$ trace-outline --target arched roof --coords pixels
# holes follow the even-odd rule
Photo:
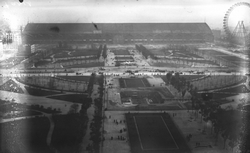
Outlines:
[[[205,23],[28,23],[25,27],[23,33],[30,34],[51,34],[55,33],[68,34],[75,34],[73,33],[82,34],[91,33],[98,32],[98,31],[102,33],[203,33],[212,34],[212,32],[208,25]]]

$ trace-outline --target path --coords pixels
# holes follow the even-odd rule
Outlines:
[[[45,116],[47,116],[50,122],[50,127],[47,137],[46,141],[48,146],[52,145],[51,144],[51,140],[55,125],[54,120],[53,122],[52,114],[48,114]]]
[[[24,88],[25,85],[19,82],[14,78],[12,78],[13,81],[20,86],[20,87],[24,92],[24,94],[28,94],[29,96],[29,94],[25,87]]]
[[[100,95],[96,94],[98,93],[98,86],[96,85],[93,86],[93,91],[91,96],[92,98],[92,102],[91,106],[87,109],[88,121],[88,123],[86,133],[84,137],[83,138],[82,143],[80,149],[80,151],[78,152],[83,153],[88,153],[88,151],[86,150],[86,146],[87,148],[88,144],[92,144],[92,141],[90,140],[91,136],[90,132],[91,133],[90,125],[93,119],[95,111],[94,100],[96,98]]]

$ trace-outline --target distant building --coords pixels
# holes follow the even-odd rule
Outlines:
[[[221,30],[212,30],[212,32],[215,40],[216,39],[221,39],[222,35],[221,34]]]
[[[1,44],[3,49],[3,51],[11,50],[15,50],[15,52],[18,48],[18,45],[22,44],[21,43],[21,36],[19,31],[9,31],[5,33],[4,32],[0,39],[1,40]]]
[[[168,43],[172,44],[187,43],[199,43],[214,42],[214,37],[212,31],[206,23],[94,23],[96,24],[90,23],[28,23],[25,27],[22,33],[22,38],[23,44],[30,44],[28,45],[37,44],[61,44],[65,43],[69,44],[71,43],[92,44],[96,43],[103,44],[133,44],[137,43],[148,44],[164,44]]]

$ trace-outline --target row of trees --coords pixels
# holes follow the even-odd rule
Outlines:
[[[106,43],[103,47],[103,50],[102,55],[105,60],[107,57],[107,47]]]
[[[220,135],[223,138],[224,142],[224,148],[225,148],[227,140],[231,140],[228,144],[232,149],[237,145],[240,143],[240,139],[242,134],[243,134],[241,130],[242,126],[242,118],[241,111],[237,109],[233,109],[233,108],[229,106],[225,109],[221,108],[219,101],[218,101],[211,99],[202,99],[197,96],[197,90],[193,89],[195,90],[191,90],[190,94],[192,95],[191,102],[192,100],[192,107],[195,112],[196,119],[199,115],[202,123],[203,120],[207,125],[211,126],[211,132],[215,137],[215,145],[217,145],[217,142]]]
[[[196,95],[192,97],[197,97],[197,93],[198,89],[191,84],[189,80],[188,82],[183,76],[182,78],[178,72],[176,72],[173,76],[173,72],[168,72],[166,75],[167,80],[167,84],[170,84],[178,90],[178,92],[182,92],[182,94],[183,98],[187,90],[188,91],[189,91],[191,95]]]
[[[94,73],[92,73],[89,79],[89,83],[87,88],[87,92],[89,95],[90,97],[93,90],[93,86],[95,82],[96,76],[96,74]]]
[[[100,45],[98,49],[97,57],[100,58],[102,52],[103,46],[104,45]]]
[[[104,81],[104,77],[102,74],[101,76],[97,78],[99,86],[98,91],[99,89],[99,98],[98,98],[94,100],[95,108],[95,112],[94,116],[93,121],[90,125],[91,131],[91,136],[90,140],[94,141],[92,147],[89,147],[88,150],[90,151],[99,152],[100,148],[100,143],[102,140],[102,135],[101,131],[103,116],[103,97],[104,85],[103,87]]]
[[[66,95],[63,97],[57,97],[60,99],[74,103],[82,103],[81,108],[79,112],[77,112],[78,106],[78,104],[72,104],[68,114],[64,115],[53,115],[53,120],[55,124],[54,130],[52,135],[51,144],[52,148],[54,148],[61,153],[76,152],[80,152],[78,151],[82,150],[81,145],[84,135],[85,136],[89,119],[88,118],[87,114],[87,110],[91,105],[92,99],[85,96],[85,95],[80,94],[77,94],[73,95]]]
[[[241,110],[234,109],[231,107],[227,107],[226,109],[222,109],[219,102],[212,99],[202,99],[198,96],[197,89],[192,86],[189,81],[187,81],[177,73],[176,72],[174,76],[170,71],[166,76],[168,82],[166,83],[171,84],[180,92],[181,91],[189,91],[191,95],[192,108],[195,112],[194,113],[196,117],[200,116],[201,120],[206,122],[206,125],[210,125],[211,127],[211,132],[215,137],[215,143],[216,145],[220,134],[224,141],[224,149],[226,144],[227,140],[231,140],[230,141],[228,145],[232,148],[233,148],[240,143],[242,135],[244,135],[244,130],[241,129],[245,126],[243,126]],[[246,148],[247,145],[243,146],[241,146]]]
[[[240,151],[241,149],[242,153],[246,153],[250,152],[250,133],[249,128],[250,130],[250,124],[249,119],[250,121],[249,104],[248,107],[247,105],[248,109],[248,110],[242,112],[244,112],[242,116],[243,120],[242,118],[242,128],[241,130],[243,134],[241,138]]]
[[[231,140],[228,144],[232,149],[237,145],[241,144],[241,139],[244,134],[245,131],[242,131],[243,125],[242,114],[241,110],[231,108],[230,106],[225,109],[221,108],[219,103],[215,101],[204,101],[197,103],[195,109],[196,113],[197,117],[199,113],[201,117],[201,121],[205,121],[207,125],[211,125],[211,134],[214,134],[215,138],[215,145],[216,145],[220,134],[224,141],[224,148],[225,148],[227,140]]]
[[[88,117],[86,116],[84,110],[79,113],[70,114],[64,115],[57,115],[53,116],[53,118],[55,125],[52,136],[51,142],[51,146],[57,150],[61,153],[76,152],[80,149],[82,140],[86,133],[88,120]]]
[[[135,45],[136,50],[138,50],[147,60],[150,56],[150,58],[155,59],[157,58],[154,56],[155,55],[151,53],[147,48],[142,45]]]

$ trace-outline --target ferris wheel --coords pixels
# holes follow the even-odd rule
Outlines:
[[[250,15],[249,17],[250,11],[250,3],[244,2],[239,2],[230,7],[227,11],[224,17],[223,23],[223,27],[228,39],[232,41],[232,39],[235,43],[239,43],[244,45],[248,45],[250,42],[249,43],[250,37]]]

